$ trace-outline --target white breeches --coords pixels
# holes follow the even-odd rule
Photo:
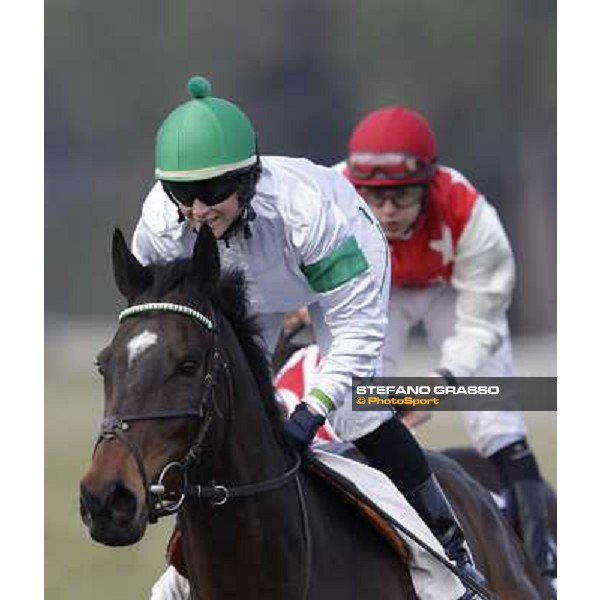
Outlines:
[[[173,566],[169,565],[165,571],[153,586],[151,593],[150,600],[189,600],[190,596],[190,589],[189,582],[186,578],[179,574]]]
[[[388,333],[383,355],[384,363],[384,373],[388,376],[393,376],[396,371],[396,365],[402,360],[411,328],[420,323],[424,326],[428,346],[434,355],[433,365],[437,365],[440,358],[440,351],[443,341],[454,332],[456,300],[457,293],[449,286],[440,285],[428,288],[392,288],[390,299]],[[526,435],[526,426],[521,412],[512,410],[490,410],[488,411],[468,411],[462,412],[463,421],[474,446],[480,454],[487,457]],[[510,338],[507,334],[497,350],[474,375],[482,377],[510,377],[515,376]]]

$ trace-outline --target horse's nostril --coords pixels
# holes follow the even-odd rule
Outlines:
[[[114,522],[124,524],[130,523],[133,519],[135,515],[137,507],[137,499],[133,492],[128,489],[125,485],[120,482],[113,482],[112,488],[106,499],[106,505]]]
[[[135,495],[122,483],[118,481],[108,481],[98,492],[94,493],[83,484],[81,485],[80,496],[80,513],[85,524],[98,519],[112,521],[113,523],[123,525],[131,523],[135,516],[137,505],[137,500]]]
[[[82,519],[86,520],[100,512],[102,508],[101,503],[97,497],[90,491],[83,482],[80,486],[80,512]]]
[[[89,512],[83,498],[80,495],[80,515],[82,519],[85,523],[87,523],[89,519]]]

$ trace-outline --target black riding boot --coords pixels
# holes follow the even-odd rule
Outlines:
[[[374,431],[354,441],[356,445],[372,466],[387,475],[403,494],[442,545],[449,559],[454,562],[461,572],[478,583],[485,585],[485,579],[473,565],[462,530],[440,486],[432,475],[422,450],[415,438],[400,420],[394,417],[385,422]],[[462,598],[467,599],[474,597],[472,593],[468,591]]]
[[[520,536],[526,549],[534,561],[548,586],[551,597],[556,598],[557,564],[556,547],[549,534],[548,527],[546,496],[542,480],[524,480],[514,482],[509,490],[510,497],[509,502],[511,507],[515,512]]]
[[[455,514],[435,476],[432,475],[408,494],[407,499],[428,526],[443,547],[449,559],[454,562],[462,573],[482,586],[486,585],[486,579],[475,567],[462,529]],[[468,591],[462,598],[467,599],[477,597],[474,593]]]
[[[524,438],[505,447],[488,458],[498,468],[508,492],[509,508],[514,515],[518,532],[528,553],[534,561],[547,584],[550,597],[556,597],[557,564],[556,547],[549,530],[547,504],[544,486],[537,463],[526,439]]]

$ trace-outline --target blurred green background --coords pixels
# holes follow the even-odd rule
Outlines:
[[[368,0],[256,0],[246,3],[228,0],[218,2],[137,0],[96,3],[73,0],[49,0],[45,5],[45,372],[46,394],[45,429],[45,575],[46,599],[144,598],[162,568],[169,523],[151,528],[143,542],[134,548],[108,549],[92,542],[78,519],[78,482],[88,463],[101,411],[101,388],[91,363],[114,329],[114,317],[123,305],[113,285],[109,257],[110,236],[116,224],[131,236],[144,195],[153,183],[153,135],[167,112],[186,99],[186,81],[193,73],[210,77],[215,93],[239,103],[255,124],[262,153],[305,156],[326,164],[341,160],[351,128],[366,112],[383,105],[401,103],[417,108],[430,119],[437,133],[442,161],[459,169],[497,206],[515,249],[519,281],[509,319],[516,335],[517,365],[523,374],[554,375],[556,364],[556,5],[543,0]],[[556,480],[556,414],[528,414],[534,444],[548,479]],[[441,415],[422,429],[422,440],[432,447],[468,442],[459,420],[452,415]],[[417,343],[407,362],[424,360]]]

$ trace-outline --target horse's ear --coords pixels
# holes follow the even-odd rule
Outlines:
[[[149,269],[141,264],[131,252],[128,247],[120,228],[115,228],[112,241],[112,256],[113,268],[116,285],[123,296],[130,302],[145,289],[151,285],[152,281],[152,277]]]
[[[220,264],[219,253],[217,243],[212,231],[208,225],[202,225],[198,233],[193,252],[193,256],[190,265],[190,270],[185,282],[197,288],[200,284],[216,284],[220,276]]]

